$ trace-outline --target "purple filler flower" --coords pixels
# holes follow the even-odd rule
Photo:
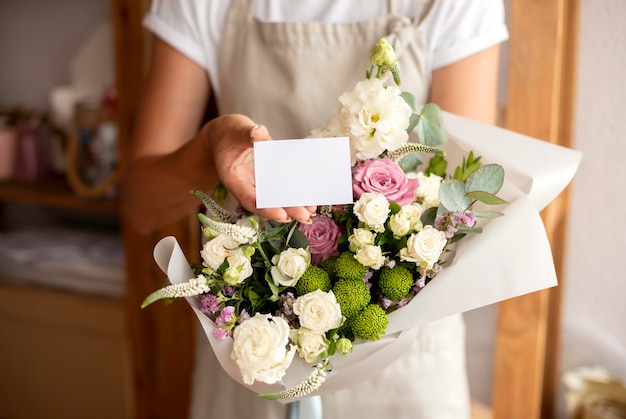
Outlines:
[[[305,236],[309,241],[312,264],[318,266],[322,264],[329,257],[333,255],[338,255],[337,243],[342,231],[332,218],[322,217],[312,217],[312,224],[301,224],[298,228]]]
[[[414,192],[419,186],[419,181],[416,179],[409,179],[399,165],[390,159],[386,158],[366,160],[355,167],[353,174],[353,192],[356,200],[365,192],[383,194],[389,202],[395,202],[400,205],[405,205],[411,203],[414,199]]]

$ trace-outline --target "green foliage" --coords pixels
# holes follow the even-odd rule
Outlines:
[[[424,175],[428,176],[432,174],[436,175],[444,179],[446,175],[447,165],[447,161],[445,157],[441,155],[435,155],[430,159],[427,167],[424,171]]]
[[[480,156],[475,158],[472,150],[468,155],[463,157],[461,165],[456,168],[453,175],[453,178],[462,182],[465,182],[470,175],[481,166],[480,160],[481,158]]]
[[[422,108],[421,112],[417,115],[418,121],[415,129],[422,144],[432,146],[436,146],[444,143],[447,139],[447,132],[444,125],[442,112],[436,104],[432,103],[427,103]]]

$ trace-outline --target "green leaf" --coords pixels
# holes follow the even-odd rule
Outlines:
[[[466,185],[466,192],[479,191],[483,191],[494,195],[501,189],[504,179],[504,170],[501,165],[493,164],[487,164],[477,169],[467,178]]]
[[[424,174],[427,176],[434,174],[443,178],[445,178],[447,166],[447,161],[444,156],[438,155],[434,155],[430,160],[428,166],[425,171]]]
[[[504,215],[504,213],[495,211],[475,211],[473,212],[476,217],[485,218],[496,218],[500,217]]]
[[[428,103],[422,108],[416,128],[417,133],[421,143],[431,146],[436,146],[444,143],[447,139],[447,133],[443,121],[443,117],[440,109],[436,104]]]
[[[477,200],[486,204],[491,205],[497,205],[504,204],[508,203],[508,202],[490,193],[483,191],[473,191],[465,194],[465,196],[473,200]]]
[[[420,218],[421,221],[423,225],[429,225],[433,226],[436,218],[437,212],[437,207],[432,207],[425,210]]]
[[[414,172],[417,168],[422,162],[420,157],[418,153],[411,153],[401,158],[398,163],[399,165],[405,173]]]
[[[453,179],[443,182],[440,187],[439,192],[440,203],[450,212],[463,212],[468,209],[472,202],[471,198],[466,196],[465,191],[465,186],[462,182]]]
[[[292,232],[289,243],[287,244],[291,247],[296,248],[301,248],[305,249],[309,247],[309,243],[307,238],[306,237],[301,231],[296,228]]]
[[[417,115],[418,109],[418,104],[416,99],[412,93],[406,92],[402,92],[400,96],[402,97],[412,110],[412,113],[410,117],[409,125],[405,131],[410,132],[414,130],[419,121],[419,116]]]

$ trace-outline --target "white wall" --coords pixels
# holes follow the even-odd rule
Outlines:
[[[626,380],[626,227],[622,213],[626,205],[626,183],[626,129],[624,114],[626,110],[626,27],[623,20],[626,15],[626,0],[582,0],[579,46],[576,117],[574,123],[574,146],[585,154],[571,190],[568,246],[563,287],[564,294],[562,366],[564,370],[579,366],[598,365],[605,367]]]
[[[69,80],[69,60],[97,24],[110,18],[110,0],[55,0],[51,1],[33,0],[0,0],[0,108],[18,105],[40,111],[48,109],[48,94],[53,87],[67,84]]]

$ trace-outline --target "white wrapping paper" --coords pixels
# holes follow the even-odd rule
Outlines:
[[[475,155],[482,156],[482,163],[498,163],[505,168],[505,184],[498,195],[510,203],[494,209],[505,213],[504,217],[478,220],[483,229],[483,234],[467,236],[457,244],[453,260],[406,306],[390,314],[387,334],[376,342],[355,342],[353,352],[347,357],[336,355],[332,358],[332,371],[316,395],[331,393],[366,379],[387,366],[406,350],[415,339],[419,325],[454,314],[463,312],[557,285],[557,280],[550,247],[539,212],[554,199],[571,182],[580,162],[582,153],[499,128],[483,124],[444,112],[445,125],[450,137],[445,146],[450,171],[460,163],[462,156],[473,149]],[[232,339],[220,341],[213,336],[214,323],[199,311],[195,298],[187,298],[188,302],[195,312],[222,367],[234,380],[258,393],[274,392],[295,386],[311,373],[311,364],[296,356],[281,383],[272,385],[261,383],[244,385],[237,364],[231,359]],[[154,251],[155,260],[172,283],[184,282],[194,276],[183,253],[174,237],[166,237],[157,244]]]

